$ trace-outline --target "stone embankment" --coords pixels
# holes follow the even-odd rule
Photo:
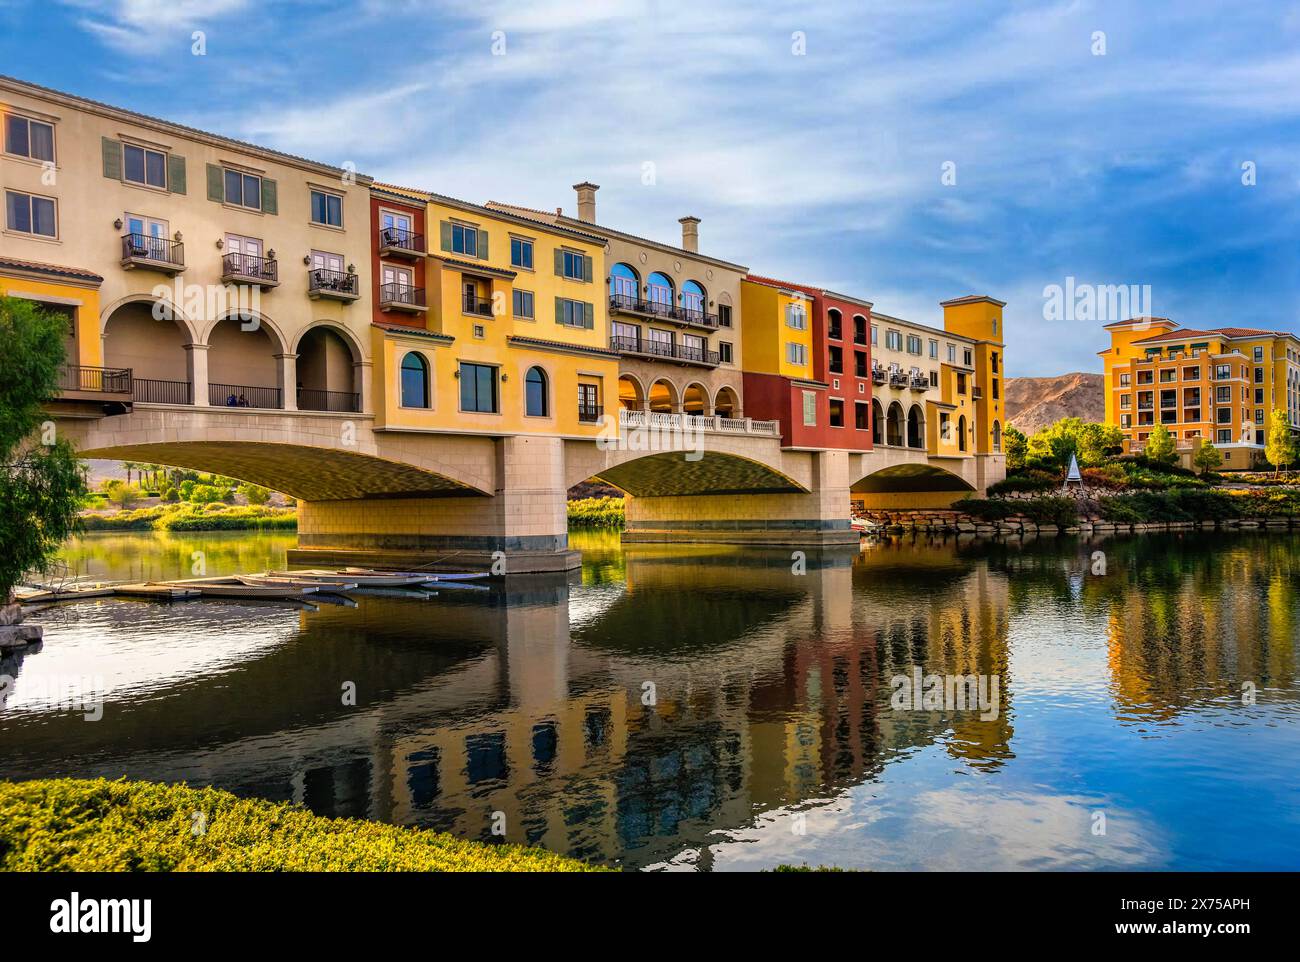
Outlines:
[[[1053,524],[1038,523],[1018,514],[998,521],[989,521],[953,510],[919,509],[915,510],[871,510],[860,516],[880,526],[874,533],[901,534],[915,531],[930,533],[969,535],[985,537],[1020,537],[1040,535],[1077,534],[1081,535],[1202,530],[1277,530],[1300,529],[1300,518],[1275,518],[1251,520],[1122,523],[1107,521],[1098,516],[1082,516],[1077,524],[1064,527]]]

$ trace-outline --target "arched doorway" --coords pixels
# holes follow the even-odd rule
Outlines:
[[[627,374],[620,376],[618,384],[619,390],[619,404],[621,409],[636,411],[645,411],[645,396],[640,382],[635,378]]]
[[[727,386],[720,388],[715,399],[713,407],[714,414],[719,417],[733,419],[741,417],[739,402],[733,389]]]
[[[133,373],[134,400],[147,403],[193,404],[191,354],[187,348],[194,342],[188,327],[169,311],[160,311],[161,319],[155,317],[153,302],[133,302],[119,306],[107,318],[104,329],[104,364],[110,368],[131,368]]]
[[[682,405],[683,413],[694,416],[704,416],[709,414],[708,394],[703,386],[697,383],[693,383],[687,386],[683,394]]]
[[[992,428],[992,448],[994,453],[1002,453],[1002,430],[999,422],[994,420]]]
[[[882,406],[878,400],[873,399],[871,408],[872,414],[871,426],[872,432],[872,441],[873,445],[882,445],[884,442],[883,430],[884,432],[884,414]]]
[[[316,326],[304,333],[298,343],[296,365],[296,400],[298,409],[313,411],[356,412],[360,410],[360,396],[356,378],[356,365],[360,360],[351,344],[336,330],[328,326]]]
[[[673,413],[678,410],[677,395],[676,390],[670,382],[662,380],[657,380],[651,386],[649,396],[649,410],[654,413]]]
[[[924,421],[919,405],[912,405],[908,413],[907,422],[907,446],[911,448],[921,448],[925,447],[924,432]]]
[[[219,321],[208,334],[208,358],[209,404],[216,406],[276,409],[283,407],[280,354],[284,351],[266,323],[259,319],[246,323],[233,316]]]
[[[963,452],[967,450],[967,438],[966,434],[967,428],[967,423],[966,418],[963,414],[958,421],[958,444],[959,450]]]
[[[897,402],[892,402],[888,410],[886,429],[886,444],[896,446],[904,446],[904,417],[901,405]]]

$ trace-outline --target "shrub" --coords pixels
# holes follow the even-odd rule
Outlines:
[[[169,503],[175,503],[179,501],[179,494],[177,488],[168,486],[162,493],[162,501]]]
[[[190,501],[197,484],[195,480],[191,479],[187,479],[182,481],[179,487],[179,491],[180,499],[184,501]]]
[[[568,521],[571,526],[588,527],[622,528],[625,522],[624,499],[612,497],[577,499],[568,502]]]
[[[988,487],[987,491],[990,496],[1012,493],[1038,493],[1053,490],[1060,486],[1061,482],[1057,474],[1039,469],[1030,469],[1010,476]]]
[[[239,491],[245,498],[250,505],[264,505],[270,498],[270,490],[261,486],[246,483],[239,487]]]
[[[189,496],[186,500],[196,504],[208,504],[221,501],[223,497],[223,491],[214,485],[206,484],[200,484],[193,487]]]
[[[954,508],[982,520],[998,521],[1018,515],[1039,524],[1054,524],[1064,527],[1078,524],[1078,507],[1074,499],[1065,497],[1045,497],[1022,501],[1012,501],[993,499],[966,499],[955,504]]]
[[[465,841],[446,834],[359,820],[323,818],[291,804],[244,799],[216,789],[122,781],[63,779],[0,783],[0,871],[593,871],[599,868],[539,849]],[[197,835],[193,830],[195,813],[203,813],[205,830]]]

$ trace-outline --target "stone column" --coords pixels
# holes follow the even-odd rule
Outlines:
[[[296,366],[297,354],[291,353],[283,353],[274,355],[279,362],[279,385],[281,390],[282,408],[287,411],[294,411],[298,410],[296,391],[297,387]]]
[[[206,344],[191,343],[183,346],[187,353],[187,371],[192,393],[192,403],[197,406],[209,406],[208,348]]]
[[[359,361],[353,363],[353,388],[360,396],[360,412],[368,414],[375,412],[375,405],[372,396],[373,365],[371,361]]]

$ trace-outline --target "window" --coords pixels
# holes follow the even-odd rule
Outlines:
[[[720,304],[718,307],[718,322],[720,327],[728,328],[732,327],[732,309],[730,305]]]
[[[1232,397],[1231,387],[1221,386],[1216,389],[1216,402],[1222,404],[1231,403]]]
[[[1000,399],[1000,395],[999,378],[991,378],[991,393],[992,399],[996,400]]]
[[[1264,389],[1260,388],[1255,389],[1255,396],[1254,403],[1260,405],[1264,404]]]
[[[671,309],[674,301],[674,290],[671,280],[659,272],[653,272],[647,280],[647,293],[651,304],[660,309]]]
[[[124,181],[166,190],[167,184],[166,170],[167,166],[167,155],[162,152],[141,147],[131,144],[122,144],[123,160],[122,172]]]
[[[1131,408],[1131,395],[1125,394],[1120,396],[1120,409],[1125,410]]]
[[[787,342],[787,362],[794,365],[806,365],[807,350],[805,345],[794,342]]]
[[[681,340],[683,356],[691,359],[702,360],[706,359],[707,342],[705,338],[697,335],[683,334]]]
[[[1264,368],[1260,367],[1254,368],[1254,383],[1264,383]]]
[[[475,227],[454,223],[450,225],[451,243],[452,252],[478,257],[478,243],[479,231]]]
[[[876,325],[872,325],[871,330],[871,346],[878,346],[878,328]]]
[[[1162,369],[1160,372],[1160,381],[1165,383],[1177,381],[1177,371],[1174,369]]]
[[[682,285],[682,305],[684,310],[697,314],[704,314],[706,300],[703,288],[697,282],[689,280]]]
[[[262,210],[262,181],[260,177],[227,169],[224,173],[226,203],[257,210]]]
[[[1152,384],[1154,381],[1153,371],[1149,370],[1138,371],[1137,378],[1137,384]]]
[[[583,281],[586,275],[584,266],[585,258],[583,254],[568,250],[562,250],[560,254],[561,264],[561,275],[566,278]]]
[[[412,352],[405,355],[401,365],[401,403],[402,407],[427,408],[429,395],[428,386],[428,364],[421,355]]]
[[[804,426],[816,426],[816,419],[817,395],[815,391],[802,391],[802,398],[803,422]]]
[[[1231,378],[1231,365],[1227,364],[1220,364],[1215,366],[1215,379],[1227,379]]]
[[[869,405],[865,402],[855,402],[855,428],[858,430],[867,430],[869,427]]]
[[[968,348],[963,351],[964,366],[971,367],[973,363],[972,351]]]
[[[1218,408],[1216,414],[1216,419],[1218,424],[1228,424],[1232,423],[1232,410],[1229,408]]]
[[[513,314],[515,318],[535,319],[534,295],[532,292],[515,288],[512,292],[512,298]]]
[[[833,398],[829,400],[829,422],[831,427],[844,427],[844,400]]]
[[[1194,367],[1188,367],[1183,369],[1182,376],[1183,380],[1191,381],[1200,379],[1200,369],[1198,365]]]
[[[929,374],[930,387],[939,387],[939,375],[937,371],[931,370]]]
[[[492,366],[465,362],[460,362],[459,371],[461,410],[466,412],[487,413],[497,413],[497,395],[496,368]]]
[[[922,337],[915,335],[907,335],[907,353],[920,356],[922,352]]]
[[[957,393],[964,396],[967,392],[966,381],[966,373],[957,373],[956,389]]]
[[[53,238],[57,237],[56,203],[54,199],[42,197],[11,191],[6,191],[6,224],[8,230],[39,236]]]
[[[594,326],[589,321],[590,317],[594,320],[594,312],[592,306],[583,302],[566,298],[556,298],[557,310],[556,322],[566,326],[580,328],[586,328]]]
[[[536,417],[546,417],[548,413],[547,380],[545,373],[540,367],[531,367],[525,377],[526,415]]]
[[[1132,427],[1132,418],[1131,414],[1122,414],[1120,418],[1120,427],[1127,429]]]
[[[947,359],[948,363],[956,363],[956,345],[949,343],[947,346]]]
[[[534,245],[532,240],[512,236],[510,249],[511,255],[511,266],[531,270],[534,263]]]
[[[886,348],[892,350],[901,350],[902,344],[902,337],[899,331],[891,329],[886,331]]]
[[[619,262],[611,268],[610,287],[610,295],[633,305],[639,297],[637,275],[630,266]]]
[[[719,358],[721,363],[728,364],[733,363],[733,345],[729,342],[719,342]]]
[[[807,317],[806,312],[802,304],[797,302],[787,304],[786,309],[786,323],[788,327],[798,330],[802,330],[806,329],[807,323]]]
[[[1264,360],[1264,348],[1260,346],[1256,346],[1253,350],[1253,361],[1260,362]]]
[[[936,360],[939,356],[939,343],[937,339],[930,339],[928,343],[929,349],[929,357]]]
[[[311,209],[311,219],[313,223],[321,225],[341,228],[343,224],[342,207],[342,198],[337,195],[320,190],[312,189],[310,193]]]
[[[995,374],[999,372],[999,357],[998,352],[994,351],[990,353],[991,372]],[[996,326],[996,321],[994,323]]]
[[[833,373],[843,373],[843,354],[842,349],[836,346],[829,346],[829,370]]]
[[[867,361],[867,356],[866,352],[854,351],[855,373],[855,377],[864,378],[868,376]]]
[[[598,385],[591,383],[578,383],[578,416],[580,422],[591,423],[599,422],[603,412],[600,407],[598,396]]]
[[[34,160],[54,162],[54,129],[52,125],[15,115],[8,115],[5,121],[5,152]]]

